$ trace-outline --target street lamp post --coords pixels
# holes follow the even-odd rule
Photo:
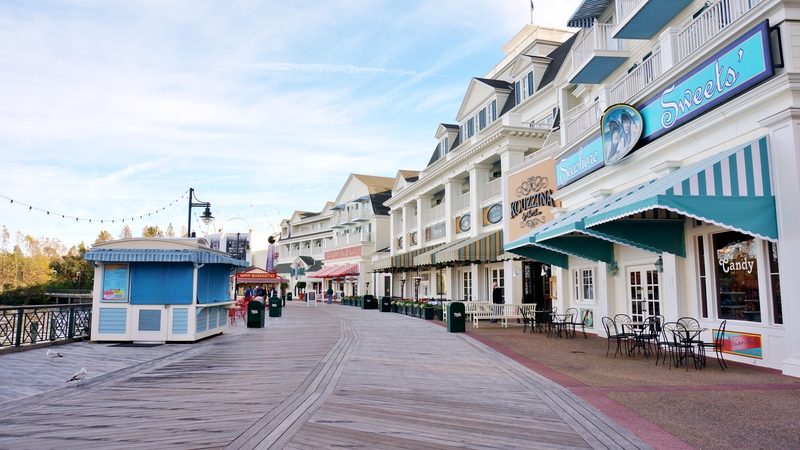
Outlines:
[[[187,237],[192,237],[191,228],[191,216],[192,208],[197,207],[205,207],[205,209],[201,216],[201,218],[205,224],[208,224],[214,219],[210,211],[210,202],[202,202],[197,199],[194,193],[194,189],[190,187],[189,192],[189,203],[188,216]],[[193,203],[193,199],[198,201],[194,202]]]

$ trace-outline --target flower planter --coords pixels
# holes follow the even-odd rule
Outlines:
[[[428,308],[421,310],[424,311],[423,315],[424,319],[429,320],[433,320],[435,316],[435,310],[432,308]]]
[[[443,321],[443,309],[437,309],[436,312],[437,319],[440,321]]]

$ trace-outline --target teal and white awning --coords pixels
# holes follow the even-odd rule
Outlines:
[[[612,207],[587,217],[584,222],[586,228],[629,237],[635,232],[653,234],[655,230],[640,229],[625,223],[639,215],[653,211],[665,210],[774,242],[778,240],[775,199],[773,193],[770,169],[770,155],[766,136],[677,170],[655,181]]]
[[[573,14],[568,21],[567,26],[577,28],[591,28],[594,24],[596,16],[597,17],[606,9],[611,2],[611,0],[583,0],[577,9]]]
[[[228,264],[241,267],[249,267],[249,262],[232,258],[223,253],[204,250],[186,249],[114,249],[95,249],[88,252],[84,255],[84,259],[90,261],[115,262],[189,262],[201,264]]]

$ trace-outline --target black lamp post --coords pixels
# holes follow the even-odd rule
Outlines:
[[[201,218],[205,224],[209,224],[214,218],[210,211],[210,202],[202,202],[197,199],[194,193],[194,189],[190,187],[189,192],[189,201],[187,237],[192,237],[191,228],[191,216],[192,208],[197,207],[205,207],[205,209],[201,216]],[[193,203],[193,199],[197,201]]]

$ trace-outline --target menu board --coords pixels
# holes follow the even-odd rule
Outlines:
[[[105,264],[103,272],[103,286],[102,301],[111,302],[128,302],[128,297],[127,293],[128,289],[129,264]]]

